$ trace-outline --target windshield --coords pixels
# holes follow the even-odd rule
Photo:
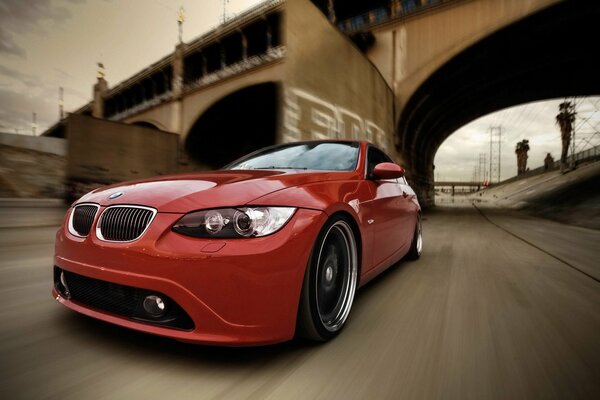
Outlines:
[[[239,169],[294,169],[317,170],[344,171],[351,171],[356,168],[359,151],[359,144],[356,142],[305,142],[303,143],[294,143],[268,148],[262,151],[257,152],[236,161],[223,168],[228,170]]]

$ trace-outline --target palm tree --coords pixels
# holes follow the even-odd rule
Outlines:
[[[563,170],[566,165],[568,152],[572,134],[573,128],[573,124],[575,120],[575,116],[574,105],[570,102],[565,101],[559,105],[559,112],[556,116],[556,121],[560,128],[561,132],[562,147],[561,160],[561,170]]]
[[[528,157],[527,153],[530,149],[527,138],[522,140],[522,141],[517,143],[516,147],[515,152],[517,156],[517,165],[518,169],[517,174],[520,175],[526,172],[527,159]]]

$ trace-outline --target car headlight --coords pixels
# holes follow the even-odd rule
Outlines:
[[[288,207],[243,207],[239,208],[229,208],[205,210],[190,213],[181,218],[173,227],[173,231],[189,236],[203,238],[235,238],[260,237],[272,234],[282,228],[295,212],[296,208]]]

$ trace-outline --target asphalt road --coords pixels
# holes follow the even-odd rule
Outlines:
[[[190,345],[126,330],[84,317],[56,304],[50,296],[54,227],[0,227],[0,399],[352,399],[600,399],[600,232],[486,210],[489,220],[473,208],[463,209],[439,209],[426,215],[424,256],[418,261],[400,263],[359,291],[348,324],[340,336],[330,343],[316,345],[298,340],[280,345],[255,348],[220,348]]]

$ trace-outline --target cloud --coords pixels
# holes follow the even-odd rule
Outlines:
[[[51,80],[45,82],[34,76],[0,64],[0,111],[0,123],[5,131],[17,128],[24,131],[31,128],[31,113],[36,111],[40,133],[44,128],[53,124],[58,117],[58,105],[59,85],[57,81]],[[89,100],[89,95],[70,87],[64,87],[65,106],[67,110],[74,105],[83,103]],[[63,71],[56,70],[57,75],[67,74]]]
[[[33,76],[10,68],[0,64],[0,76],[4,76],[18,81],[23,84],[29,88],[39,87],[43,85],[39,78]]]
[[[38,133],[55,122],[58,116],[58,108],[56,102],[50,102],[48,97],[38,96],[31,96],[0,88],[0,102],[3,106],[0,109],[0,123],[4,126],[3,130],[12,130],[16,128],[22,131],[31,130],[32,112],[36,112],[37,115]]]
[[[28,57],[25,51],[15,40],[15,36],[26,33],[42,34],[46,31],[43,27],[43,23],[48,22],[54,25],[60,24],[72,17],[72,14],[66,6],[56,5],[57,2],[50,0],[2,0],[0,3],[0,54],[10,55],[22,58]],[[69,3],[81,3],[82,1],[74,0],[70,0]]]
[[[59,68],[54,68],[55,75],[58,79],[65,80],[72,80],[73,78],[73,76],[67,72]]]
[[[22,58],[26,58],[26,54],[25,50],[14,42],[12,35],[5,31],[4,28],[0,27],[0,54],[3,54],[15,56]]]
[[[3,0],[0,4],[0,22],[2,26],[9,26],[17,32],[22,32],[34,30],[39,30],[39,21],[48,20],[57,23],[61,23],[72,16],[71,12],[64,6],[56,6],[52,0],[29,0],[25,1],[19,0]]]

